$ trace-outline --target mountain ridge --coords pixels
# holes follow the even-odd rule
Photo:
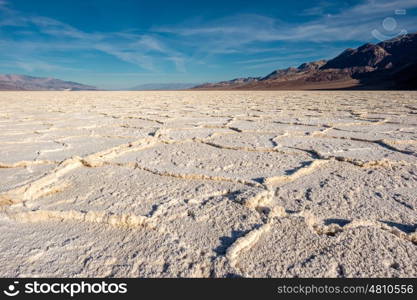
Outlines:
[[[75,82],[62,80],[50,77],[37,77],[25,75],[17,74],[0,74],[0,90],[7,91],[29,91],[33,90],[38,91],[49,91],[72,90],[98,90],[96,87]]]
[[[367,43],[355,49],[349,48],[330,60],[321,60],[303,63],[297,67],[292,67],[276,70],[263,77],[254,77],[240,78],[214,83],[208,83],[196,86],[192,89],[208,90],[213,89],[246,89],[250,90],[263,89],[307,89],[417,89],[416,79],[417,59],[417,33],[412,33],[375,44]]]
[[[150,90],[181,90],[188,89],[193,87],[197,84],[195,83],[177,83],[173,82],[175,83],[151,83],[141,84],[128,89],[127,90],[135,91]]]

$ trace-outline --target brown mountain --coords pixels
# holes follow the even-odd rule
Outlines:
[[[4,75],[0,75],[0,90],[9,90],[13,91],[18,90],[97,90],[97,88],[92,86],[82,84],[74,82],[61,80],[52,78],[47,78],[35,77],[23,75],[9,74]]]
[[[233,86],[233,87],[244,86],[247,84],[261,81],[261,77],[248,77],[246,78],[238,78],[231,80],[227,81],[223,81],[215,83],[207,83],[200,85],[194,86],[193,89],[201,88],[204,89],[220,89],[224,88],[226,89]]]
[[[275,89],[279,90],[294,89],[417,89],[417,34],[413,33],[376,44],[367,43],[355,49],[347,49],[336,57],[328,61],[323,60],[301,64],[299,67],[276,70],[264,77],[256,77],[242,78],[216,83],[205,84],[194,87],[194,89],[246,89],[250,90],[259,89]]]

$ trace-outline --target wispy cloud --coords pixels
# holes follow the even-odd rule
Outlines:
[[[18,60],[14,62],[22,69],[29,72],[38,71],[36,70],[45,71],[66,70],[66,69],[61,66],[55,65],[44,61],[36,60],[27,61],[23,60]]]
[[[300,14],[302,16],[312,16],[310,17],[328,15],[330,12],[330,10],[335,10],[340,12],[341,11],[346,9],[345,4],[346,6],[346,3],[339,1],[334,1],[322,0],[324,1],[319,1],[319,3],[312,7],[307,8],[301,11]]]
[[[84,71],[79,69],[71,67],[67,67],[60,65],[51,63],[44,60],[38,59],[26,58],[22,58],[15,56],[12,61],[0,61],[0,66],[8,68],[15,67],[17,66],[19,69],[25,72],[35,72],[39,71],[43,72],[66,71]]]
[[[291,61],[295,61],[301,59],[306,59],[305,55],[300,54],[298,55],[293,55],[282,57],[272,57],[257,59],[252,59],[241,61],[234,62],[237,64],[246,65],[245,68],[252,68],[256,67],[256,68],[269,65],[274,64]]]
[[[26,49],[45,51],[53,49],[58,50],[96,50],[107,54],[113,56],[122,61],[130,63],[152,72],[156,71],[155,61],[165,60],[172,62],[179,72],[184,72],[186,57],[181,53],[170,48],[162,43],[156,36],[132,34],[133,33],[115,32],[106,33],[96,32],[85,32],[61,21],[46,17],[40,16],[26,16],[17,11],[9,9],[2,11],[4,15],[0,22],[0,26],[19,27],[28,28],[27,33],[33,26],[37,30],[42,37],[50,37],[50,39],[43,39],[38,36],[37,40],[26,41],[4,40],[0,42],[5,47],[13,45],[23,52]],[[17,60],[16,65],[25,70],[29,70],[26,64],[19,64]],[[0,0],[0,6],[6,6],[5,0]],[[159,52],[159,56],[152,55]],[[12,56],[16,56],[15,52]]]
[[[332,41],[342,41],[353,40],[362,41],[371,39],[371,31],[380,25],[384,17],[393,15],[395,9],[408,9],[417,7],[417,2],[413,0],[379,1],[367,0],[365,2],[347,9],[342,10],[335,14],[321,16],[320,11],[320,7],[310,9],[311,14],[316,13],[320,16],[312,21],[300,24],[294,24],[282,21],[269,17],[257,15],[239,15],[211,21],[200,24],[186,24],[182,26],[167,28],[162,27],[154,28],[155,31],[196,38],[203,37],[214,46],[218,45],[222,50],[257,42],[286,41],[311,41],[315,42]],[[413,27],[409,30],[415,30],[417,26],[413,17],[405,16],[404,21],[407,26]],[[216,52],[216,47],[209,47]]]
[[[6,0],[0,0],[0,10],[3,10],[7,9],[7,4],[8,4]]]

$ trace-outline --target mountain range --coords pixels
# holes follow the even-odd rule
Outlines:
[[[97,90],[96,87],[69,81],[65,81],[53,78],[49,78],[35,77],[24,75],[10,74],[0,75],[0,90],[39,90],[47,91],[48,90]]]
[[[253,77],[237,78],[232,80],[196,85],[192,83],[156,83],[139,85],[127,90],[181,90],[185,89],[206,90],[298,90],[321,89],[417,89],[417,33],[405,35],[375,44],[367,43],[355,49],[349,48],[331,60],[322,60],[304,63],[297,67],[291,67],[284,69],[278,69],[263,77]],[[98,90],[96,87],[79,83],[52,78],[46,78],[12,74],[0,75],[0,90]]]
[[[149,84],[144,84],[138,85],[129,89],[130,90],[134,91],[135,90],[139,91],[144,90],[182,90],[191,88],[197,85],[195,84],[197,83],[147,83]]]
[[[79,83],[52,78],[34,77],[32,76],[13,74],[0,75],[0,90],[19,91],[31,90],[48,91],[53,91],[68,90],[75,91],[90,90],[90,91],[99,90],[96,87]],[[123,90],[139,91],[144,90],[182,90],[194,87],[197,83],[149,83],[147,84],[143,84]]]
[[[286,90],[299,89],[303,90],[316,89],[417,89],[417,32],[374,44],[368,43],[355,49],[349,48],[333,59],[304,63],[297,67],[276,70],[264,77],[253,77],[241,78],[213,83],[207,83],[196,86],[192,89],[207,90],[224,90],[233,89],[253,90],[260,89]]]

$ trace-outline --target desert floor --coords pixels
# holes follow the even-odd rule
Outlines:
[[[127,277],[311,277],[344,277],[417,276],[417,92],[219,92],[0,92],[0,276]]]

